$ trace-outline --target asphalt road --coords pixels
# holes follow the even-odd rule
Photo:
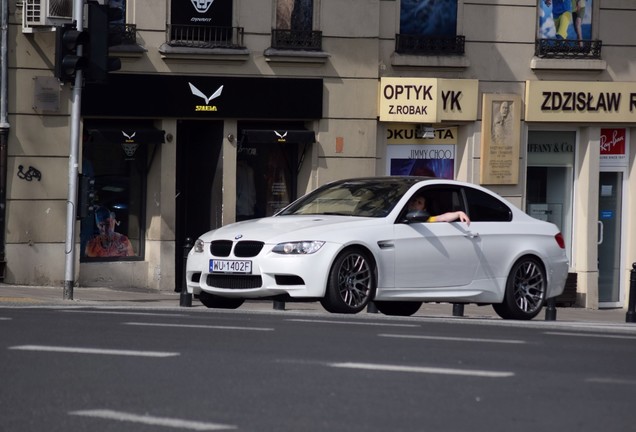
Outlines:
[[[0,308],[0,431],[223,431],[513,431],[627,431],[636,428],[636,328],[617,325],[593,327],[549,322],[514,323],[501,321],[418,318],[394,318],[373,314],[351,316],[282,312],[136,309],[40,307]]]

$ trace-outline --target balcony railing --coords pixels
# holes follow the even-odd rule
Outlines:
[[[301,50],[322,51],[322,31],[310,31],[288,30],[272,29],[272,34],[271,47],[275,49],[294,50]]]
[[[395,52],[402,54],[431,55],[457,55],[464,54],[465,40],[465,36],[445,37],[434,37],[403,34],[396,34],[396,39]]]
[[[542,58],[555,59],[601,59],[601,54],[602,40],[587,40],[579,41],[575,40],[553,39],[536,39],[535,44],[535,56]]]
[[[197,26],[192,25],[168,25],[168,39],[167,44],[173,47],[206,48],[244,48],[243,42],[244,38],[244,27],[238,27]]]

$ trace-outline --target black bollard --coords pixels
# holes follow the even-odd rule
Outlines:
[[[273,303],[273,309],[276,310],[285,310],[285,301],[279,300],[274,300]]]
[[[378,311],[377,307],[373,301],[369,301],[367,305],[367,313],[378,313]]]
[[[453,303],[452,315],[456,317],[463,317],[464,315],[464,304],[458,303]]]
[[[630,273],[630,284],[628,306],[628,310],[626,314],[626,323],[632,323],[636,322],[636,263],[632,263],[632,269]]]
[[[192,307],[192,294],[188,293],[186,280],[187,278],[186,270],[187,266],[187,258],[190,251],[192,247],[192,239],[189,237],[187,237],[184,245],[183,264],[183,272],[182,285],[180,293],[180,307]]]
[[[547,299],[547,305],[545,315],[545,320],[548,321],[555,321],[557,316],[556,301],[555,297],[554,297]]]

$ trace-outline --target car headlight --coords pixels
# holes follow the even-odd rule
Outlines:
[[[300,241],[299,242],[295,242],[279,243],[271,250],[275,253],[284,254],[311,254],[316,252],[324,245],[325,241]]]
[[[204,242],[202,239],[198,238],[195,242],[193,247],[193,251],[197,253],[201,253],[204,252]]]

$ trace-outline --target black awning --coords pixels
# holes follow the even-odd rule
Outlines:
[[[283,129],[279,130],[267,129],[268,130],[246,129],[243,133],[244,142],[251,144],[269,144],[278,143],[301,144],[310,144],[316,141],[314,131],[304,130],[287,130]]]
[[[92,128],[88,128],[88,134],[96,143],[115,144],[160,144],[164,143],[164,139],[165,131],[153,127],[143,126],[138,128],[126,126],[121,128],[109,127],[105,128],[101,127]]]

